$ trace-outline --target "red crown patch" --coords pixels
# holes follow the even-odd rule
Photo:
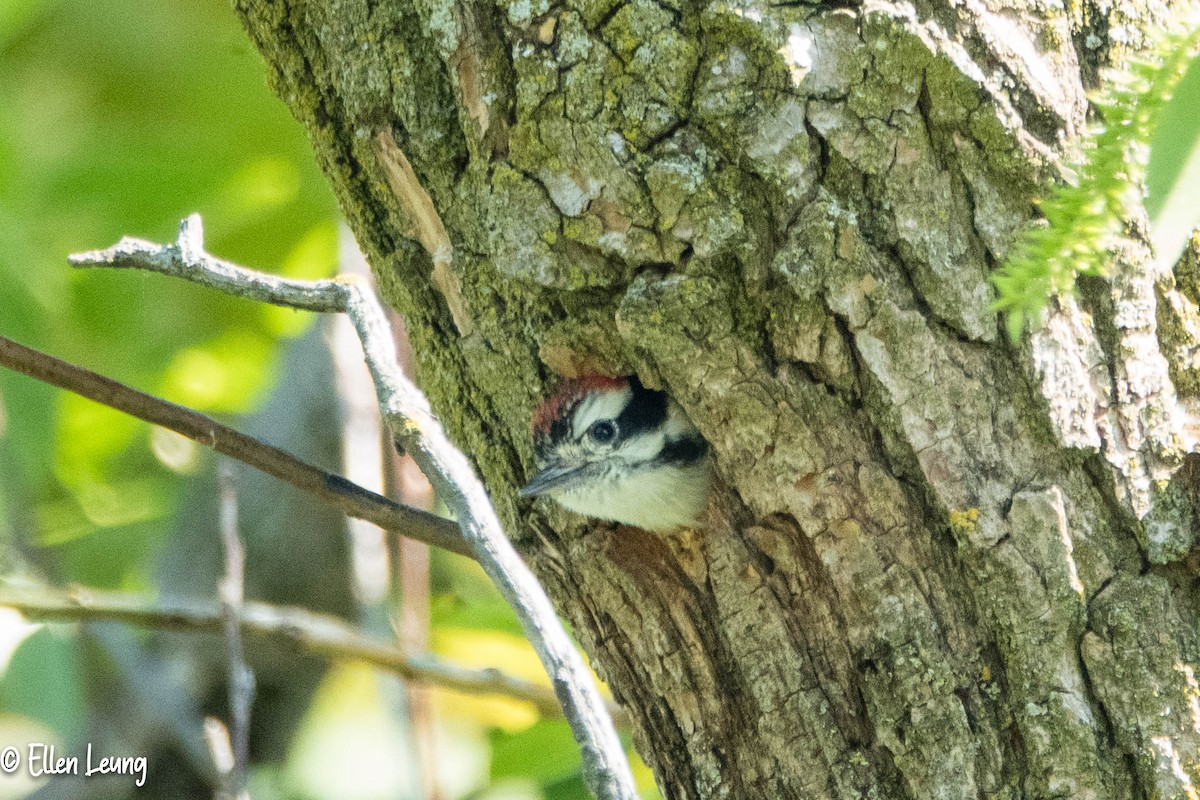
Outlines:
[[[565,381],[558,385],[555,390],[538,408],[533,415],[531,426],[533,436],[538,437],[548,434],[554,421],[562,417],[574,404],[593,391],[612,391],[622,389],[629,381],[625,378],[616,378],[595,374]]]

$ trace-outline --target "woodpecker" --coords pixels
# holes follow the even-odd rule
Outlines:
[[[708,444],[682,410],[666,393],[645,388],[636,376],[618,378],[595,375],[564,382],[534,413],[531,428],[539,471],[520,492],[522,496],[548,495],[566,509],[588,516],[614,521],[651,531],[663,531],[695,525],[706,504],[711,470],[707,456]]]

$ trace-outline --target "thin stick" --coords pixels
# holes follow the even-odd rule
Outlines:
[[[562,627],[546,594],[506,536],[484,488],[464,455],[449,441],[420,390],[405,377],[396,362],[393,340],[379,300],[357,280],[311,281],[289,280],[254,272],[210,257],[203,250],[201,221],[197,214],[183,220],[177,244],[164,246],[125,238],[111,249],[71,256],[72,265],[139,268],[185,278],[232,294],[275,304],[315,310],[337,310],[346,312],[356,328],[375,383],[381,411],[394,437],[406,448],[455,515],[464,537],[470,542],[483,569],[516,612],[529,639],[545,666],[582,752],[582,773],[593,795],[601,800],[636,800],[637,795],[629,764],[600,694],[582,658]]]
[[[406,453],[411,455],[458,521],[464,536],[472,543],[481,566],[517,614],[525,632],[547,669],[581,749],[584,776],[593,794],[602,800],[634,800],[637,796],[628,762],[611,721],[605,712],[596,687],[580,655],[566,635],[546,594],[505,534],[487,493],[466,457],[449,440],[420,390],[405,378],[395,359],[394,348],[384,312],[374,295],[350,284],[346,286],[346,311],[358,331],[375,384],[384,419]]]
[[[79,395],[177,433],[275,477],[357,518],[367,520],[388,530],[469,557],[474,557],[470,544],[464,540],[455,523],[424,511],[402,505],[307,463],[284,451],[226,426],[200,413],[137,390],[108,378],[0,336],[0,365]]]
[[[431,550],[425,543],[398,540],[394,549],[394,581],[396,589],[394,620],[395,633],[402,649],[409,653],[425,653],[429,650],[430,610],[430,580]],[[428,509],[433,504],[433,489],[411,458],[398,452],[394,447],[387,447],[386,454],[389,496],[414,507]],[[405,687],[417,754],[420,764],[437,764],[436,716],[432,693],[428,687],[409,682]],[[388,319],[393,334],[398,362],[405,375],[412,378],[414,355],[403,320],[389,308]],[[437,770],[422,769],[421,797],[427,800],[444,800],[445,794]],[[358,252],[362,265],[366,265],[365,258]]]
[[[244,586],[245,554],[243,544],[238,532],[238,504],[232,465],[222,461],[218,471],[220,502],[220,525],[224,554],[224,572],[219,588],[220,605],[228,659],[230,716],[232,724],[231,742],[233,755],[233,766],[226,776],[228,797],[246,799],[246,769],[248,761],[249,721],[255,686],[253,673],[245,662],[241,631],[241,620],[244,604]]]
[[[246,636],[283,642],[316,656],[337,660],[356,660],[399,675],[408,680],[463,694],[501,696],[533,704],[544,717],[562,718],[562,712],[553,690],[493,669],[472,669],[450,664],[432,657],[410,657],[390,643],[362,635],[356,628],[338,618],[293,607],[283,607],[250,601],[244,604],[240,628]],[[222,634],[224,624],[220,609],[216,604],[182,603],[155,606],[132,594],[76,587],[66,592],[0,587],[0,607],[14,608],[32,620],[72,622],[97,621],[118,622],[151,629]],[[627,724],[625,711],[609,701],[609,712]]]

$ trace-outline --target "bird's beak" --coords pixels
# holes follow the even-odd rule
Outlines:
[[[523,497],[535,496],[566,487],[584,474],[584,467],[580,466],[564,465],[555,461],[535,475],[527,485],[520,490],[519,494]]]

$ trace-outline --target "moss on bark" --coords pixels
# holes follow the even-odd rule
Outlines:
[[[1181,797],[1200,776],[1196,738],[1195,561],[1191,471],[1179,471],[1186,439],[1174,389],[1190,395],[1187,325],[1197,297],[1170,288],[1154,302],[1153,279],[1131,268],[1109,285],[1104,314],[1065,304],[1033,340],[1011,347],[990,312],[987,278],[1026,221],[1063,133],[1074,133],[1085,115],[1084,84],[1102,54],[1088,46],[1105,20],[1041,6],[694,4],[660,0],[516,0],[512,2],[236,0],[236,7],[266,59],[272,85],[304,125],[388,300],[404,314],[420,363],[420,379],[459,444],[474,457],[502,516],[636,723],[636,739],[668,798]],[[661,536],[595,524],[514,496],[532,464],[526,422],[553,375],[632,371],[672,392],[712,443],[719,479],[704,529]],[[447,297],[389,184],[373,142],[379,129],[391,130],[448,230],[461,297]],[[469,314],[469,336],[451,315],[451,307]]]

